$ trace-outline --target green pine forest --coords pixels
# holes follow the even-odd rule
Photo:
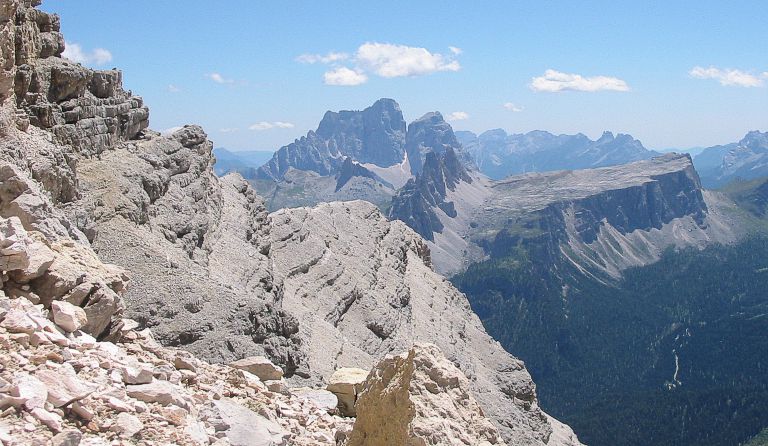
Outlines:
[[[667,251],[658,263],[626,271],[620,283],[605,283],[588,277],[565,264],[542,266],[530,261],[524,253],[478,263],[451,279],[467,296],[488,330],[507,350],[524,360],[538,387],[542,408],[572,426],[583,442],[592,446],[627,445],[737,445],[746,443],[768,425],[768,238],[757,236],[733,246],[713,246],[704,250]],[[752,445],[765,444],[754,438]]]

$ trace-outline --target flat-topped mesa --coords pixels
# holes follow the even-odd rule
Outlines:
[[[599,270],[601,275],[619,277],[622,269],[652,263],[666,246],[698,246],[733,235],[733,231],[721,227],[716,215],[712,218],[699,178],[688,155],[671,154],[624,165],[592,169],[523,174],[492,182],[477,174],[473,184],[458,182],[460,193],[447,192],[444,202],[454,205],[448,208],[443,202],[433,202],[431,188],[405,187],[394,200],[390,217],[401,219],[429,241],[435,268],[446,275],[460,271],[469,264],[487,256],[504,257],[523,247],[533,257],[549,265],[564,258],[586,269]],[[717,231],[710,226],[715,222]]]
[[[48,14],[33,7],[41,3],[36,0],[25,0],[16,8],[13,23],[13,34],[2,35],[4,52],[12,41],[14,66],[10,67],[7,59],[3,69],[14,72],[13,93],[16,99],[18,125],[23,129],[28,124],[50,131],[57,143],[71,146],[82,155],[91,156],[116,146],[119,142],[135,138],[140,132],[148,127],[149,112],[142,99],[123,89],[121,72],[117,70],[96,71],[61,57],[64,50],[64,40],[60,32],[60,20],[56,14]],[[7,88],[1,95],[10,96]]]
[[[398,104],[393,99],[380,99],[371,106],[361,111],[352,111],[326,112],[316,131],[310,131],[307,135],[278,150],[270,161],[259,169],[258,177],[262,179],[281,180],[290,168],[312,171],[324,176],[333,175],[341,166],[346,156],[360,163],[369,163],[382,167],[387,167],[401,162],[404,155],[406,124]]]

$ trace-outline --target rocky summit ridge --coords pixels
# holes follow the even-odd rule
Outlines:
[[[334,418],[336,400],[321,390],[339,369],[354,367],[370,370],[388,355],[412,350],[417,342],[433,342],[428,355],[439,372],[421,372],[431,376],[464,374],[467,378],[444,388],[483,413],[443,413],[453,422],[455,438],[465,437],[478,428],[465,423],[484,423],[483,437],[491,443],[494,428],[508,445],[580,444],[568,428],[547,416],[538,406],[534,384],[524,366],[488,336],[463,295],[431,269],[431,258],[424,240],[401,222],[389,222],[373,205],[363,202],[337,203],[268,213],[262,200],[239,174],[218,178],[213,172],[212,144],[199,126],[186,126],[166,137],[148,129],[148,113],[139,99],[122,89],[120,75],[87,69],[60,57],[62,48],[57,17],[37,10],[38,0],[4,1],[0,10],[1,85],[0,126],[0,246],[2,250],[1,342],[14,355],[0,364],[2,412],[0,439],[4,444],[54,440],[59,444],[101,444],[113,440],[143,444],[343,444],[350,420]],[[38,383],[44,376],[69,379],[66,396]],[[418,407],[445,407],[417,400],[430,396],[413,387],[411,400]],[[261,367],[279,369],[284,378],[250,376]],[[414,438],[430,438],[430,431],[413,428]],[[400,137],[386,130],[371,141]],[[247,431],[255,425],[260,433],[257,443]],[[415,418],[410,426],[425,426]],[[493,426],[481,421],[484,414]]]

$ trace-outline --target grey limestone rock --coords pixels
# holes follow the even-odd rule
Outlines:
[[[406,127],[399,105],[391,99],[380,99],[371,106],[362,111],[354,111],[326,112],[316,131],[310,131],[307,136],[279,149],[271,160],[259,169],[258,177],[264,179],[281,180],[289,168],[312,171],[324,176],[333,175],[341,165],[346,155],[361,163],[370,163],[384,167],[399,163],[403,159]]]

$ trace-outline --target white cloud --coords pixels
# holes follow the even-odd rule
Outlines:
[[[448,121],[456,121],[465,120],[469,118],[470,116],[467,112],[461,111],[457,111],[450,113],[447,118]]]
[[[361,71],[352,69],[345,67],[341,67],[328,71],[324,75],[324,82],[326,85],[347,86],[354,86],[362,84],[366,82],[369,78]]]
[[[460,48],[454,46],[450,46],[448,47],[451,52],[456,55],[459,55],[463,53],[463,50]]]
[[[383,43],[369,42],[360,46],[356,53],[356,60],[360,66],[380,76],[388,78],[397,77],[425,75],[440,71],[457,71],[461,69],[459,62],[449,57],[436,53],[432,53],[425,48]]]
[[[348,59],[349,55],[346,53],[330,52],[324,55],[318,54],[303,54],[297,57],[296,61],[301,63],[312,64],[318,63],[327,64],[342,61]]]
[[[707,68],[696,66],[689,71],[689,76],[699,79],[713,79],[718,81],[721,85],[726,86],[755,87],[760,87],[764,85],[763,79],[759,76],[746,72],[734,69],[721,69],[711,66]],[[762,77],[768,78],[768,73],[762,73]]]
[[[629,87],[625,81],[615,77],[603,76],[586,77],[576,74],[565,73],[550,69],[547,69],[543,76],[533,78],[530,84],[530,88],[534,91],[539,92],[584,91],[582,92],[611,91],[629,91]]]
[[[249,126],[249,130],[261,131],[278,128],[281,129],[293,128],[294,124],[288,122],[276,121],[272,122],[262,121]]]
[[[89,52],[83,50],[81,46],[77,43],[65,42],[65,49],[62,56],[75,62],[85,65],[91,65],[100,66],[109,62],[113,59],[111,52],[103,48],[97,48]]]
[[[212,72],[214,73],[206,74],[206,77],[219,84],[233,84],[234,80],[226,78],[219,73],[217,72]]]
[[[514,112],[522,112],[524,109],[524,107],[515,104],[511,102],[507,102],[503,104],[503,107],[507,110]]]
[[[235,132],[239,130],[238,128],[222,128],[221,130],[220,128],[220,133],[231,133]]]
[[[167,88],[169,92],[173,93],[177,93],[181,91],[181,89],[175,85],[173,84],[169,84]]]

